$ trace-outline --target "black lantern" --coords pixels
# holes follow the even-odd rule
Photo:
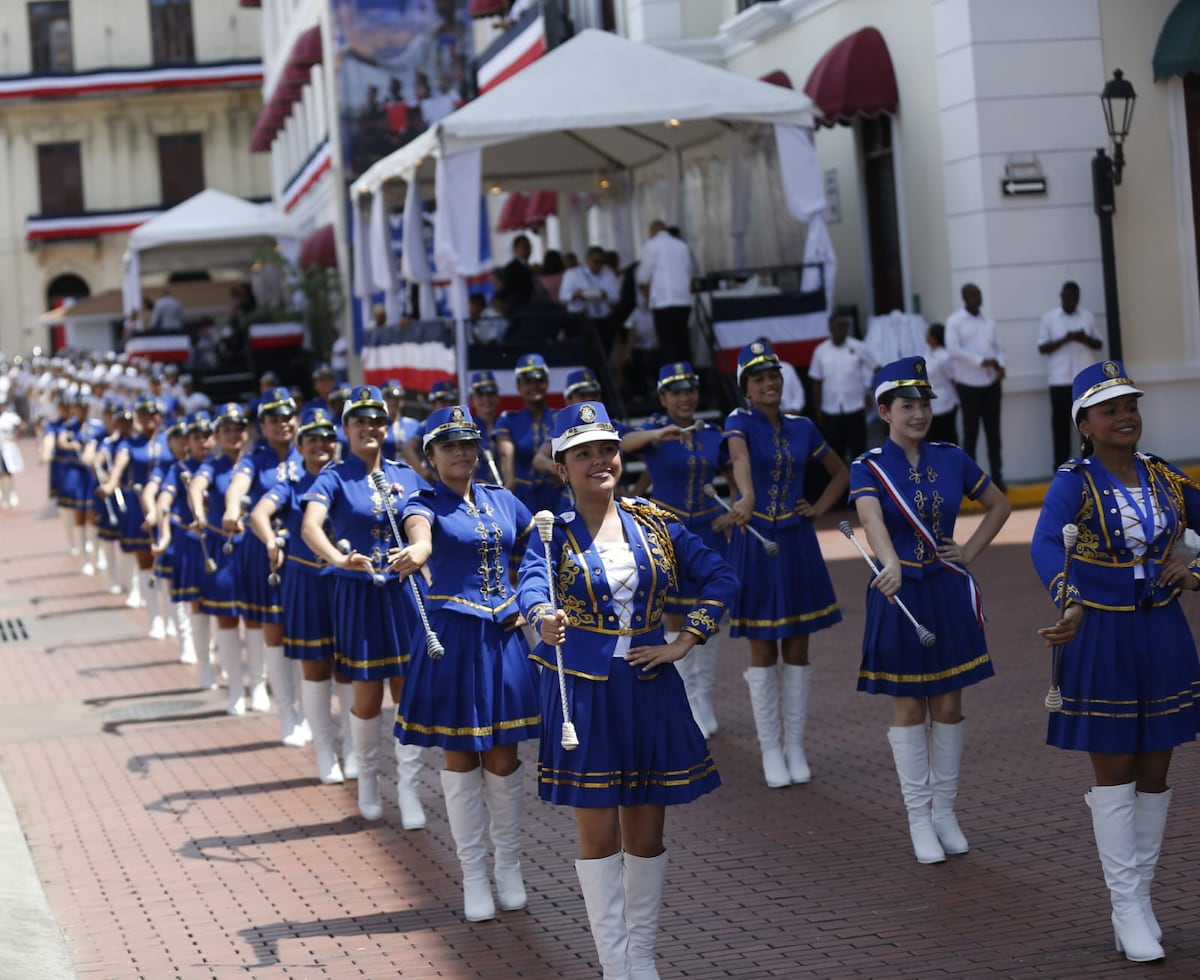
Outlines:
[[[1113,169],[1113,183],[1120,184],[1124,163],[1123,144],[1130,130],[1136,95],[1132,84],[1124,78],[1123,73],[1119,68],[1113,71],[1113,78],[1106,83],[1100,96],[1108,134],[1114,146],[1112,165]]]

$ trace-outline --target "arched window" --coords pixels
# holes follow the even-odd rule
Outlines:
[[[75,274],[67,273],[58,276],[50,282],[47,288],[46,298],[47,310],[55,309],[68,299],[81,299],[90,295],[90,288],[85,280]]]

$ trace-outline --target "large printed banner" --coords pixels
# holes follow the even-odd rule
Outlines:
[[[806,366],[811,362],[812,352],[819,343],[828,337],[828,314],[824,311],[824,293],[789,292],[763,295],[711,295],[711,314],[716,343],[717,369],[726,374],[736,373],[738,352],[746,345],[758,339],[766,339],[780,358],[798,366]]]
[[[472,75],[473,35],[467,0],[330,0],[336,53],[339,114],[346,181],[352,181],[376,161],[414,138],[475,95]]]

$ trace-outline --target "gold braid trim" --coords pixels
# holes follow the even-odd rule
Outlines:
[[[678,517],[650,502],[634,498],[624,498],[619,501],[621,506],[633,515],[656,539],[668,564],[669,581],[672,588],[677,587],[677,563],[673,541],[671,537],[669,527],[671,523],[682,524]]]
[[[1167,484],[1182,513],[1183,507],[1183,489],[1185,488],[1200,492],[1200,485],[1193,481],[1184,474],[1177,472],[1162,460],[1154,459],[1147,459],[1146,462],[1149,469],[1158,476]]]

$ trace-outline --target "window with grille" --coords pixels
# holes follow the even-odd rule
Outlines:
[[[34,74],[68,74],[73,72],[73,54],[70,15],[70,4],[65,0],[55,0],[55,2],[33,2],[28,5],[28,11],[32,70]]]
[[[201,133],[185,133],[159,136],[157,141],[160,177],[161,201],[164,206],[172,206],[190,198],[205,188],[203,158],[203,138]]]
[[[191,0],[150,0],[149,7],[154,64],[168,64],[193,63],[195,59]]]
[[[77,142],[41,144],[37,147],[40,200],[40,213],[44,215],[65,214],[78,214],[84,212],[84,202],[81,160],[81,144]]]

